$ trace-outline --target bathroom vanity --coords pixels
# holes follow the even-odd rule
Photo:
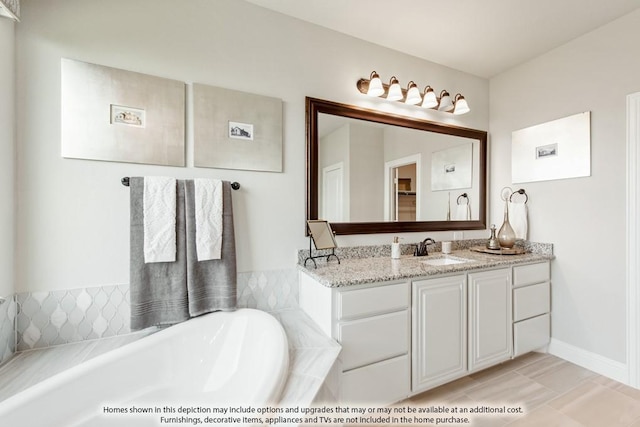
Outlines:
[[[320,327],[323,331],[341,344],[342,351],[326,384],[339,402],[389,404],[545,346],[550,340],[550,255],[530,253],[512,256],[495,256],[464,250],[456,251],[448,261],[447,256],[437,253],[424,257],[405,256],[396,260],[380,257],[341,260],[341,264],[330,264],[314,269],[300,268],[300,306]]]

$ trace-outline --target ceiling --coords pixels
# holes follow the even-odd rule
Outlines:
[[[393,0],[246,0],[251,3],[389,48],[485,78],[489,78],[551,50],[575,38],[616,19],[640,7],[640,0]]]

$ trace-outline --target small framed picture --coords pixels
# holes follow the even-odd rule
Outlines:
[[[111,124],[132,126],[137,127],[145,127],[145,110],[143,109],[125,106],[111,104]]]
[[[536,147],[536,159],[545,158],[555,156],[559,155],[558,154],[558,144],[556,143],[552,144],[541,146]]]
[[[447,166],[446,164],[444,168],[445,174],[454,173],[456,170],[456,165],[454,164],[448,164]]]
[[[247,140],[254,140],[254,133],[253,124],[242,123],[238,122],[229,121],[229,138]]]

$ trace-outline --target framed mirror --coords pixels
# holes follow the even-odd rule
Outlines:
[[[307,220],[329,220],[336,234],[358,234],[486,229],[487,132],[376,111],[349,105],[307,97],[306,103],[307,157]]]

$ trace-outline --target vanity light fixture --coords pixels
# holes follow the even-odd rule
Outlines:
[[[421,105],[423,108],[427,108],[429,109],[437,107],[438,103],[438,101],[434,91],[432,87],[428,85],[428,86],[425,87],[423,101]]]
[[[424,93],[421,94],[416,83],[410,80],[406,90],[401,87],[397,78],[392,76],[388,85],[382,82],[377,72],[373,71],[368,79],[362,78],[358,80],[357,87],[360,92],[367,95],[377,97],[382,97],[391,101],[397,101],[427,109],[435,109],[439,111],[451,113],[458,115],[468,113],[470,109],[466,99],[459,92],[453,100],[447,90],[442,90],[437,97],[433,88],[428,85],[424,88]]]
[[[374,70],[370,76],[369,86],[368,88],[367,95],[371,96],[375,96],[377,97],[383,95],[385,91],[383,84],[378,74]]]
[[[404,95],[401,87],[400,86],[399,82],[395,76],[392,76],[390,80],[389,87],[387,93],[386,99],[392,101],[398,101],[403,99]]]
[[[459,93],[455,95],[454,102],[455,108],[454,106],[453,114],[458,115],[467,113],[470,109],[464,97]]]
[[[449,93],[445,90],[442,90],[439,97],[441,99],[437,108],[439,111],[452,112],[454,109],[454,104]]]
[[[414,81],[410,81],[407,87],[405,103],[411,105],[415,105],[421,103],[422,99],[420,92]]]

